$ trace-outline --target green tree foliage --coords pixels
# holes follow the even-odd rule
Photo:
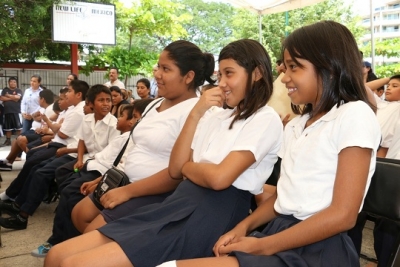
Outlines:
[[[44,57],[53,60],[70,60],[70,49],[68,44],[56,43],[52,43],[52,37],[51,16],[53,4],[61,1],[59,0],[41,0],[40,2],[35,0],[2,0],[0,6],[0,62],[11,61],[17,61],[24,59],[29,62],[33,62],[40,57]],[[91,1],[94,2],[110,3],[112,0]]]
[[[239,11],[228,4],[216,2],[193,0],[174,0],[178,3],[184,4],[184,9],[178,10],[178,14],[191,14],[192,19],[182,24],[188,34],[185,39],[194,43],[200,47],[204,51],[219,55],[220,50],[230,42],[234,40],[232,23],[233,25],[235,14]]]
[[[364,31],[362,28],[356,26],[360,19],[352,15],[351,7],[344,5],[343,0],[327,0],[318,4],[299,9],[281,13],[273,14],[267,14],[262,16],[262,35],[263,43],[271,54],[272,59],[275,60],[281,56],[281,44],[285,37],[291,32],[300,27],[314,23],[323,20],[333,20],[341,23],[347,26],[352,32],[356,39],[362,35]],[[235,37],[237,38],[244,37],[259,40],[258,36],[259,32],[258,27],[258,15],[250,13],[250,11],[240,11],[234,20],[235,28]]]
[[[393,39],[379,40],[375,40],[375,56],[383,58],[400,57],[400,49],[399,51],[400,43],[400,38],[391,38]],[[379,77],[390,77],[396,74],[400,74],[400,63],[393,63],[390,61],[383,61],[382,65],[375,66],[375,71],[374,69],[375,74]],[[365,57],[366,56],[371,55],[371,42],[368,42],[362,46],[361,51],[363,51]]]
[[[95,67],[104,68],[108,66],[113,66],[118,68],[121,77],[130,77],[136,75],[140,73],[144,73],[149,68],[151,68],[151,63],[156,61],[158,55],[154,53],[150,53],[143,49],[135,47],[133,47],[129,50],[118,47],[114,47],[113,49],[109,49],[99,54],[93,53],[90,57],[90,59],[86,62],[86,66],[83,67],[82,72],[87,75],[92,72]]]

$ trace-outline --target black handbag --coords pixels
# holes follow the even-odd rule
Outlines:
[[[105,193],[112,189],[119,187],[124,186],[130,183],[128,176],[122,171],[116,168],[120,161],[126,149],[134,129],[138,124],[154,106],[158,103],[164,99],[160,99],[153,104],[142,116],[134,125],[131,130],[128,138],[118,155],[114,162],[112,167],[108,170],[106,172],[102,177],[102,178],[96,187],[93,193],[93,198],[96,203],[101,207],[102,207],[100,199]]]

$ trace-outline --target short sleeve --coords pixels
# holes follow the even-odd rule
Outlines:
[[[203,116],[199,121],[197,125],[195,133],[192,141],[191,148],[193,150],[198,139],[199,133],[200,135],[200,130],[208,119],[215,113],[222,110],[222,109],[215,107],[211,107],[210,109],[206,111],[206,112]]]
[[[378,148],[381,134],[380,127],[376,116],[370,107],[365,103],[361,101],[357,101],[351,105],[347,105],[347,110],[340,115],[340,122],[341,123],[337,124],[338,128],[338,134],[337,132],[338,140],[338,152],[347,147],[357,146],[363,148],[369,148],[375,150]]]
[[[69,137],[73,137],[77,132],[77,131],[82,123],[82,120],[84,116],[83,112],[78,112],[75,110],[73,111],[65,117],[64,122],[63,122],[59,131],[60,131],[64,134]]]
[[[278,150],[282,142],[283,125],[277,113],[270,107],[266,106],[250,118],[248,120],[243,127],[243,129],[236,140],[232,150],[233,151],[247,150],[252,152],[257,162],[264,158],[270,151]]]

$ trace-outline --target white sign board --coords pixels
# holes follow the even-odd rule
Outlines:
[[[81,43],[90,44],[97,44],[116,45],[115,16],[115,5],[100,4],[94,3],[68,1],[64,1],[53,5],[53,15],[52,13],[53,30],[52,34],[54,42]]]

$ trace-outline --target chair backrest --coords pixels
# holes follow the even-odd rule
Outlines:
[[[377,160],[375,173],[372,178],[370,186],[364,202],[363,210],[373,216],[381,216],[397,222],[400,222],[400,160],[388,159],[382,159],[378,158]]]

